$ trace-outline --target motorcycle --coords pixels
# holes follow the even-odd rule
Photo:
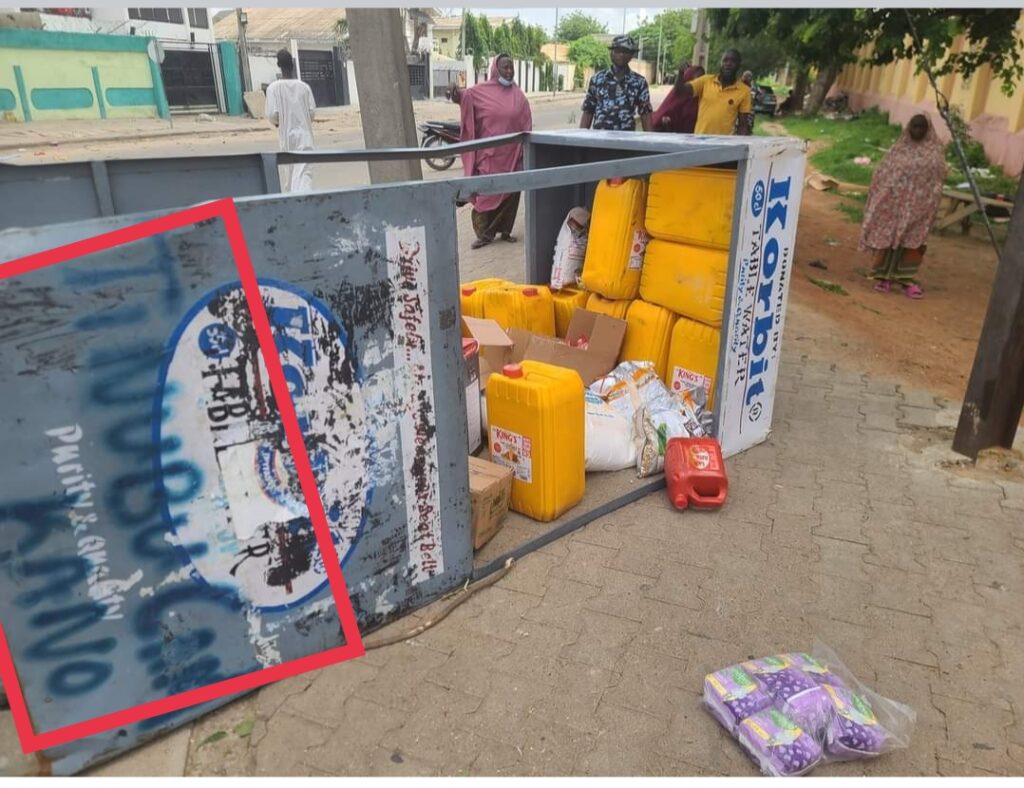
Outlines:
[[[421,148],[430,148],[441,147],[452,144],[460,143],[461,130],[460,123],[456,122],[425,121],[418,124],[418,128],[422,135]],[[455,162],[455,155],[445,157],[425,158],[427,165],[433,169],[440,171],[450,168]]]

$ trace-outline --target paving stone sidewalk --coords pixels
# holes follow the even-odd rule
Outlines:
[[[700,705],[704,674],[744,658],[811,647],[817,638],[829,644],[863,682],[917,710],[917,725],[910,748],[874,761],[823,766],[818,775],[1024,774],[1024,550],[1024,485],[1008,475],[987,477],[947,466],[957,404],[797,353],[792,341],[784,345],[772,439],[729,462],[730,500],[718,513],[674,512],[663,493],[649,497],[524,558],[506,578],[470,599],[446,620],[415,639],[368,653],[366,658],[276,684],[100,769],[99,774],[280,775],[750,775],[756,770]],[[463,278],[520,274],[519,246],[498,244],[462,258]],[[413,629],[430,610],[392,624],[387,634]],[[460,239],[468,245],[467,211],[460,213]],[[787,335],[798,328],[801,312],[792,308]]]

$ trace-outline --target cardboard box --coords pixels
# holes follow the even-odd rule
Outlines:
[[[466,375],[466,401],[468,440],[468,452],[471,454],[476,452],[482,444],[481,392],[479,356],[479,345],[476,340],[463,338],[462,345]]]
[[[586,386],[612,371],[617,364],[627,325],[625,321],[577,308],[570,322],[565,342],[573,343],[582,337],[588,340],[588,348],[574,347],[556,338],[539,336],[523,330],[513,329],[506,333],[494,320],[463,318],[464,334],[478,341],[481,347],[480,356],[481,385],[486,390],[486,380],[492,372],[499,371],[506,364],[526,360],[539,361],[577,370]]]
[[[513,477],[512,470],[485,460],[470,456],[469,463],[472,535],[474,550],[480,549],[484,545],[500,530],[508,511]]]

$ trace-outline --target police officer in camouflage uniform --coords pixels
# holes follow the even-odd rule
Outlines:
[[[599,72],[592,77],[583,103],[580,127],[602,130],[636,130],[636,116],[639,115],[643,130],[650,131],[652,108],[648,83],[643,76],[629,69],[629,63],[638,51],[635,41],[630,35],[615,36],[610,46],[613,68]]]

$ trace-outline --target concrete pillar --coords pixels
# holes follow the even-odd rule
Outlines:
[[[399,9],[348,8],[346,12],[349,23],[349,37],[352,60],[359,88],[360,112],[365,145],[368,149],[379,148],[414,147],[418,145],[405,50],[405,37]],[[371,182],[376,183],[423,179],[419,160],[368,163]]]

